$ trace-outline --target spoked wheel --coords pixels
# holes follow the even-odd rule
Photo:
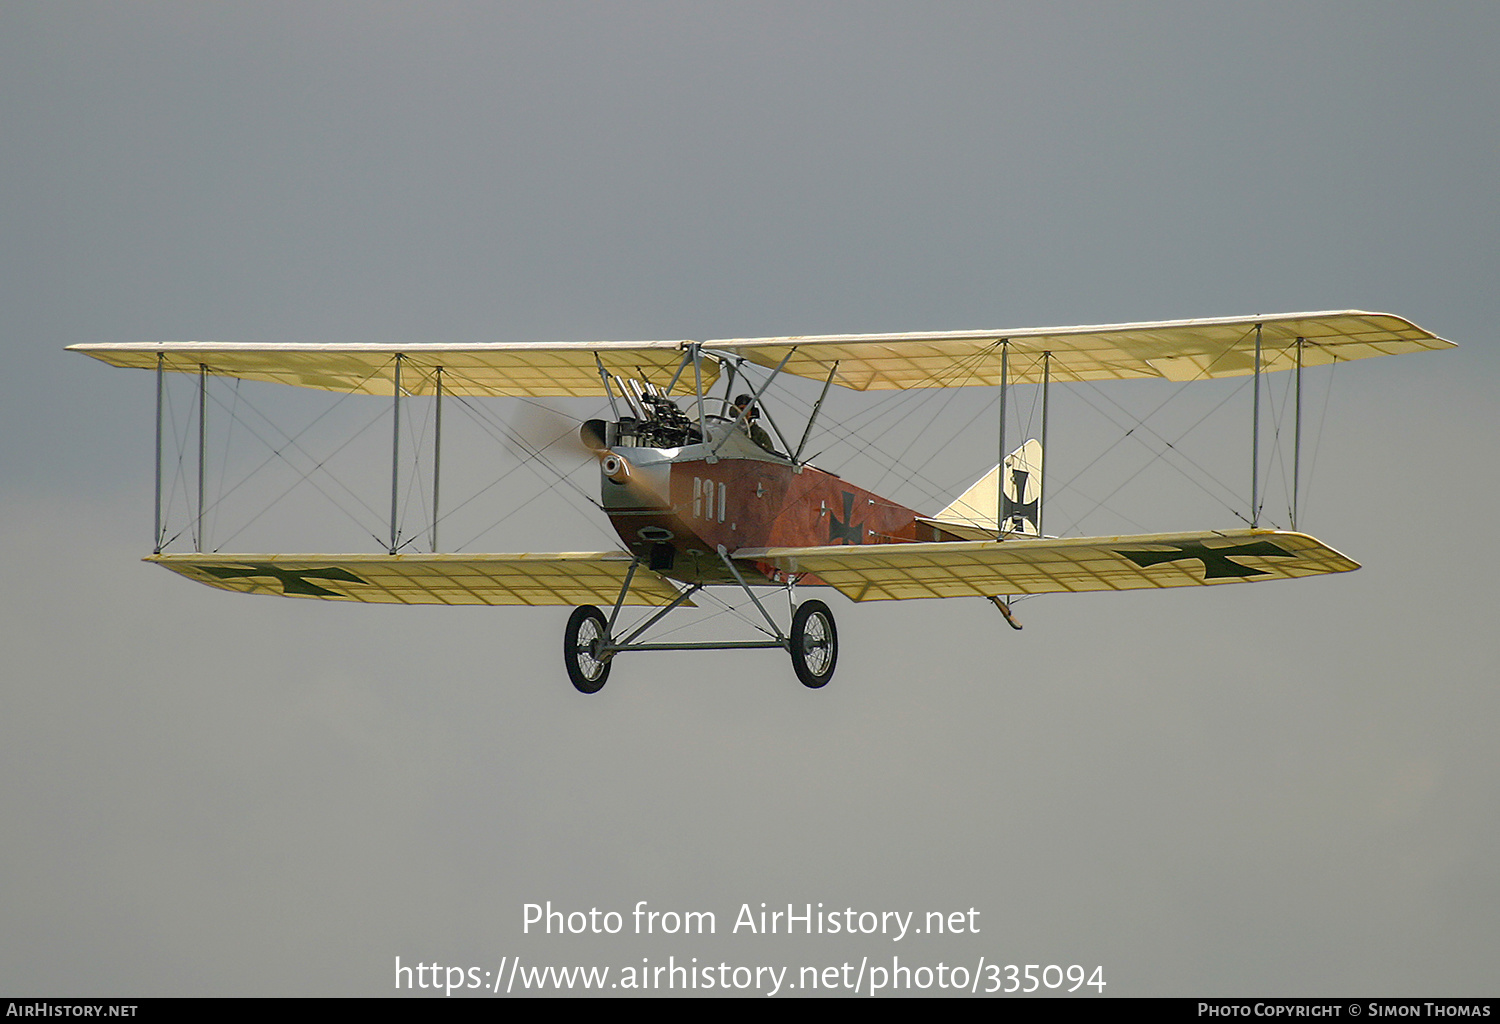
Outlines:
[[[597,693],[605,684],[611,667],[610,662],[601,656],[598,647],[607,635],[607,622],[602,612],[595,606],[580,606],[573,611],[566,628],[564,642],[564,658],[571,682],[578,691],[587,694]]]
[[[820,688],[827,684],[833,675],[837,659],[837,635],[832,613],[822,601],[810,600],[798,606],[792,620],[790,634],[792,661],[799,680],[808,688]]]

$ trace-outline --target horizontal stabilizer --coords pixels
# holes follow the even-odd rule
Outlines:
[[[738,550],[733,557],[767,562],[787,573],[812,573],[855,601],[1149,589],[1302,577],[1355,570],[1359,564],[1305,534],[1262,529],[1092,538],[1022,538],[1002,540]]]
[[[375,603],[465,605],[573,605],[615,602],[633,559],[624,552],[597,553],[505,554],[417,554],[409,555],[361,554],[312,555],[178,554],[157,555],[145,558],[208,586],[240,592]],[[635,573],[625,604],[665,606],[674,600],[680,591],[658,576],[643,569]]]

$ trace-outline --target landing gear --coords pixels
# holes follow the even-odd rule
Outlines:
[[[692,583],[678,593],[677,597],[624,637],[613,632],[639,562],[631,562],[612,612],[608,617],[597,606],[579,606],[572,611],[564,636],[564,660],[571,682],[580,693],[593,694],[602,689],[608,677],[613,659],[620,653],[637,651],[779,649],[789,651],[798,678],[807,688],[822,688],[831,679],[837,662],[837,635],[831,610],[822,601],[808,600],[796,608],[789,631],[784,633],[721,547],[719,553],[724,562],[764,618],[774,639],[747,641],[689,642],[638,642],[639,638],[674,609],[690,601],[691,596],[706,586],[702,581]]]
[[[608,627],[603,613],[595,606],[582,606],[574,609],[566,628],[564,642],[564,658],[569,676],[575,688],[586,695],[596,693],[604,686],[609,674],[611,665],[600,649],[608,634]]]
[[[831,680],[837,661],[837,632],[831,612],[822,601],[810,600],[798,606],[792,620],[789,639],[789,647],[795,671],[800,681],[808,688],[821,688]]]

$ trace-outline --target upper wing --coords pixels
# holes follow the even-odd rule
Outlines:
[[[1299,338],[1304,367],[1381,355],[1455,348],[1455,344],[1395,315],[1348,310],[1075,327],[1040,327],[983,331],[920,331],[904,334],[826,334],[803,337],[738,337],[705,342],[706,347],[774,367],[786,356],[786,372],[823,380],[836,362],[835,382],[856,390],[1000,384],[1002,344],[1007,346],[1011,383],[1034,384],[1043,380],[1044,364],[1057,381],[1102,381],[1140,376],[1182,381],[1253,373],[1259,326],[1263,371],[1288,370],[1298,363]],[[604,393],[597,366],[622,376],[650,375],[658,385],[675,373],[688,342],[496,342],[455,345],[416,343],[298,345],[249,342],[120,342],[68,346],[116,366],[155,367],[187,373],[206,372],[332,390],[392,395],[399,354],[404,394],[433,394],[442,369],[443,390],[450,394],[552,396],[599,396]],[[705,388],[718,377],[717,363],[704,360]]]
[[[146,559],[210,586],[242,592],[378,603],[468,605],[571,605],[616,601],[632,559],[626,552],[597,553],[495,554],[478,555],[450,554],[225,555],[208,553],[155,555]],[[677,598],[679,591],[654,573],[637,571],[624,603],[634,605],[665,605]]]
[[[1457,347],[1395,315],[1357,311],[1338,311],[1108,325],[980,331],[733,339],[705,342],[706,347],[742,355],[761,365],[775,368],[790,351],[784,372],[822,380],[837,361],[836,382],[857,390],[999,385],[1001,343],[1007,344],[1010,383],[1040,383],[1043,378],[1045,353],[1053,381],[1075,381],[1146,377],[1182,381],[1252,374],[1259,324],[1263,371],[1287,370],[1296,366],[1300,338],[1304,367],[1397,353]]]
[[[1300,577],[1357,569],[1359,564],[1305,534],[1266,530],[1241,530],[1133,536],[1058,539],[1051,538],[738,550],[732,557],[769,563],[787,573],[811,572],[855,601],[1146,589]]]
[[[788,355],[785,372],[822,380],[837,362],[836,382],[858,390],[999,384],[1001,344],[1007,345],[1010,382],[1041,382],[1045,361],[1054,379],[1065,381],[1150,377],[1181,381],[1251,374],[1259,324],[1264,371],[1287,370],[1296,365],[1300,338],[1303,366],[1381,355],[1456,347],[1399,317],[1380,313],[1345,311],[1090,326],[978,331],[728,339],[704,343],[709,347],[774,368]],[[599,362],[613,375],[652,377],[658,385],[675,373],[688,341],[635,342],[548,342],[452,344],[277,344],[218,342],[92,343],[68,347],[118,366],[210,373],[338,391],[392,395],[398,355],[404,394],[434,393],[440,368],[444,392],[463,395],[603,396]],[[718,376],[715,361],[704,360],[705,390]]]
[[[626,377],[646,376],[659,386],[665,386],[679,367],[687,341],[432,344],[277,344],[191,341],[187,342],[76,344],[68,348],[121,367],[156,368],[159,364],[168,371],[222,375],[328,390],[385,395],[393,394],[398,355],[403,395],[434,394],[440,369],[444,394],[475,396],[604,396],[599,364],[610,373]],[[704,390],[718,377],[718,360],[703,360]]]

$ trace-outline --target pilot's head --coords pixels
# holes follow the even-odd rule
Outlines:
[[[752,420],[759,417],[759,412],[753,403],[752,396],[746,394],[742,394],[733,399],[733,406],[738,417],[739,412],[748,406],[749,410],[746,416],[746,420]]]

